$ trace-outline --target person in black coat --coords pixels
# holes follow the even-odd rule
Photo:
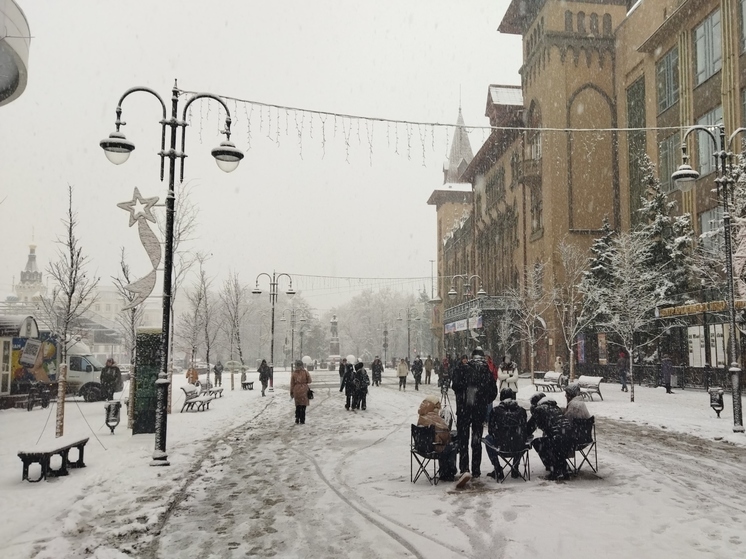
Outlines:
[[[357,362],[354,367],[353,383],[354,389],[352,403],[352,408],[366,410],[366,398],[370,381],[367,373],[362,362]]]
[[[372,375],[372,382],[374,386],[379,386],[382,378],[382,374],[384,370],[384,366],[378,355],[377,355],[371,365]]]
[[[492,446],[499,448],[503,445],[525,444],[527,433],[527,414],[525,409],[519,405],[515,399],[516,395],[512,389],[506,388],[500,391],[500,403],[490,411],[488,423],[488,434],[484,440]],[[487,476],[502,479],[503,473],[499,465],[497,453],[487,445],[486,451],[490,460],[495,468],[494,472]],[[511,473],[513,478],[520,477],[520,473],[515,469]]]
[[[347,362],[346,358],[342,358],[340,362],[338,371],[339,373],[340,379],[340,381],[345,374],[347,369]]]
[[[345,363],[345,370],[341,378],[340,393],[344,390],[346,398],[345,409],[350,410],[351,408],[351,400],[355,392],[354,375],[354,370],[352,364]]]
[[[481,348],[476,348],[472,353],[472,359],[467,361],[466,356],[462,357],[461,363],[455,368],[452,379],[452,387],[456,396],[457,412],[457,435],[459,450],[459,467],[461,474],[469,472],[469,445],[472,451],[471,464],[471,477],[475,478],[481,476],[482,438],[485,415],[485,409],[497,397],[497,389],[496,382],[490,371]]]
[[[421,380],[423,369],[423,363],[421,359],[418,354],[412,363],[411,369],[415,382],[415,390],[419,390],[419,385],[421,384]]]
[[[532,446],[537,452],[545,467],[550,473],[547,479],[566,479],[568,475],[566,459],[573,443],[573,432],[571,420],[565,417],[562,410],[558,406],[556,401],[548,398],[542,398],[532,409],[532,415],[527,424],[529,436],[533,433],[536,428],[541,429],[543,436],[532,440]]]

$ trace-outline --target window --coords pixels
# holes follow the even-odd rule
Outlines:
[[[717,9],[704,20],[694,31],[695,76],[695,84],[699,85],[721,69],[721,38],[720,9]]]
[[[700,214],[700,242],[704,251],[713,254],[717,254],[723,241],[722,233],[723,219],[723,215],[722,208],[719,206]]]
[[[111,310],[111,306],[112,305],[108,304],[107,303],[105,308],[107,312],[110,312]]]
[[[569,33],[573,32],[573,14],[571,11],[567,10],[566,12],[565,10],[565,31]]]
[[[487,180],[486,189],[486,201],[489,208],[496,203],[504,201],[506,193],[505,182],[505,169],[501,165]]]
[[[586,34],[585,15],[585,13],[581,11],[582,12],[578,12],[577,17],[577,28],[579,34]]]
[[[659,146],[659,179],[663,192],[671,192],[675,187],[671,178],[672,173],[677,169],[681,159],[681,149],[680,134],[677,132],[662,141]]]
[[[674,47],[659,61],[656,68],[657,80],[658,102],[658,112],[661,113],[679,101],[679,85],[678,48]]]
[[[100,311],[100,304],[95,304],[94,306],[94,310],[97,312]]]
[[[702,177],[716,170],[713,154],[717,149],[709,135],[705,132],[699,131],[697,134],[698,152],[698,171]],[[723,118],[722,106],[720,106],[701,117],[697,122],[698,125],[707,126],[713,126],[722,122]],[[716,130],[713,135],[717,136]]]
[[[646,134],[645,130],[646,124],[645,97],[645,82],[644,77],[639,77],[627,90],[627,126],[632,129],[628,135],[628,165],[630,181],[630,214],[634,223],[640,216],[638,210],[641,205],[641,198],[644,194],[646,186],[642,162],[647,150],[646,145]]]
[[[535,186],[531,188],[531,232],[533,233],[543,230],[543,204],[541,186]]]
[[[510,187],[512,191],[517,185],[521,177],[522,167],[520,154],[518,150],[513,152],[510,160],[511,174],[511,178]]]
[[[746,51],[746,0],[741,0],[740,5],[740,19],[741,31],[740,35],[741,47],[741,51]]]

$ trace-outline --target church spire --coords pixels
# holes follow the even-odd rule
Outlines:
[[[449,159],[444,166],[444,183],[458,183],[461,175],[473,158],[473,152],[469,140],[462,114],[460,99],[459,104],[459,111],[455,130],[454,131]]]

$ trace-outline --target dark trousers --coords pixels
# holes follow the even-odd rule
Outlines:
[[[296,405],[295,416],[296,423],[304,424],[305,423],[306,411],[306,406]]]
[[[461,473],[469,471],[469,446],[471,446],[471,472],[473,476],[481,476],[482,440],[484,418],[482,413],[477,413],[475,418],[468,415],[464,416],[459,415],[457,425],[457,434],[459,458],[459,468]]]
[[[399,377],[399,389],[401,390],[402,388],[406,389],[406,381],[407,377],[405,376],[401,377]]]
[[[567,469],[566,459],[572,446],[572,440],[560,437],[555,437],[551,439],[545,436],[533,440],[532,445],[542,461],[546,469],[558,473],[565,473]]]
[[[416,373],[412,376],[414,376],[415,384],[415,390],[419,390],[419,388],[418,388],[421,383],[421,377],[422,373],[420,372],[421,373]]]
[[[351,406],[351,401],[353,394],[351,391],[346,391],[345,394],[346,399],[345,408],[349,410]]]
[[[352,409],[361,409],[366,410],[366,398],[367,392],[357,392],[353,395],[352,404]]]
[[[216,387],[217,386],[222,386],[222,373],[215,372],[214,377]]]
[[[425,384],[431,384],[431,371],[427,371],[426,369],[425,374]]]
[[[438,460],[439,462],[439,467],[438,474],[439,478],[445,481],[450,481],[454,479],[457,473],[456,462],[456,457],[458,450],[457,444],[452,441],[445,445],[444,449],[439,454]]]

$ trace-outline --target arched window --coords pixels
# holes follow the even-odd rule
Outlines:
[[[579,34],[586,34],[585,13],[583,12],[578,12],[577,17],[577,30]]]
[[[573,14],[571,11],[567,10],[565,13],[565,31],[569,33],[573,33]]]
[[[602,22],[603,30],[603,35],[607,37],[612,35],[612,20],[610,14],[604,14]]]
[[[590,15],[590,29],[591,33],[595,36],[599,36],[599,23],[598,16],[595,12]]]

